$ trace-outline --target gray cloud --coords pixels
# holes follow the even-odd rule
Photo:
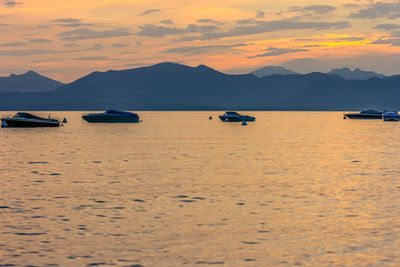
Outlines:
[[[3,6],[10,8],[14,7],[19,4],[21,4],[21,2],[17,2],[13,0],[3,0],[2,2]]]
[[[354,42],[364,40],[366,39],[363,37],[342,37],[344,38],[340,38],[337,40],[344,41],[348,41],[352,42],[352,41]]]
[[[80,46],[78,44],[74,43],[67,43],[63,45],[65,46],[63,47],[75,47]]]
[[[244,20],[240,20],[236,21],[236,23],[241,25],[254,24],[262,23],[264,22],[260,20],[250,19],[242,19]]]
[[[304,45],[301,47],[307,48],[320,47],[329,46],[327,45],[315,44],[312,44],[308,45]]]
[[[212,24],[221,25],[224,23],[216,20],[210,19],[200,19],[196,21],[199,23],[208,23]]]
[[[300,48],[298,49],[278,48],[272,47],[267,48],[269,49],[263,50],[267,52],[253,56],[247,57],[249,58],[266,57],[283,55],[284,54],[289,54],[294,53],[310,51],[307,49]]]
[[[168,19],[166,20],[164,20],[160,21],[160,23],[168,25],[174,25],[174,22],[172,20]]]
[[[36,55],[53,54],[60,53],[60,51],[51,50],[39,49],[24,49],[20,50],[0,50],[0,56],[29,56]]]
[[[188,46],[173,48],[167,49],[162,52],[169,53],[180,53],[187,54],[185,53],[192,54],[201,54],[205,53],[212,52],[229,49],[229,48],[233,48],[246,46],[246,44],[236,44],[232,45],[215,45],[195,46]]]
[[[361,9],[354,13],[351,13],[350,18],[371,19],[381,18],[385,17],[386,18],[393,19],[400,18],[400,2],[392,3],[381,2],[377,2],[372,4],[368,7],[364,9]]]
[[[92,26],[95,24],[86,23],[82,23],[80,19],[64,18],[66,19],[60,19],[52,20],[51,23],[54,23],[59,26],[64,27],[69,27],[73,28],[80,27],[88,26]]]
[[[140,16],[147,15],[151,13],[158,12],[162,11],[159,9],[149,9],[147,10],[146,10],[142,13],[138,15]]]
[[[259,18],[264,18],[265,16],[265,12],[260,10],[258,11],[257,12],[256,17]]]
[[[78,40],[93,39],[97,39],[108,38],[126,36],[132,35],[133,34],[126,29],[125,28],[108,30],[99,31],[91,30],[86,28],[84,29],[78,29],[70,31],[63,32],[58,34],[61,40],[74,41]]]
[[[360,8],[361,6],[360,4],[354,3],[349,3],[347,4],[343,4],[342,7],[347,9],[351,9]]]
[[[350,27],[350,23],[345,21],[335,22],[316,22],[304,21],[282,20],[277,21],[265,21],[259,22],[255,25],[245,26],[236,27],[229,31],[225,32],[212,32],[204,33],[201,39],[218,39],[228,37],[241,36],[245,35],[258,34],[267,32],[271,32],[285,30],[296,30],[305,29],[320,30],[337,29],[341,29]]]
[[[209,25],[198,25],[190,24],[185,28],[159,26],[152,24],[147,24],[143,26],[139,26],[140,30],[140,31],[135,34],[144,36],[153,37],[163,37],[167,35],[187,34],[188,33],[201,33],[210,32],[214,31],[218,29],[218,27]]]
[[[391,46],[400,46],[400,38],[393,38],[383,39],[381,38],[375,41],[370,43],[371,44],[391,44]]]
[[[96,50],[104,48],[103,47],[103,45],[99,44],[94,44],[92,48],[89,50]]]
[[[48,39],[40,38],[36,38],[38,39],[32,39],[28,42],[33,43],[41,43],[39,44],[47,43],[51,43],[52,41]]]
[[[95,56],[91,57],[79,57],[74,59],[76,60],[91,61],[95,61],[108,60],[109,58],[110,57],[100,56]]]
[[[26,45],[26,43],[20,42],[11,42],[9,43],[4,43],[0,44],[0,47],[15,47],[22,46]]]
[[[311,6],[301,7],[290,7],[289,10],[291,12],[311,12],[317,14],[325,14],[333,11],[337,9],[336,7],[327,5],[309,5]]]
[[[116,43],[111,46],[115,48],[121,48],[128,47],[131,45],[127,44],[120,43]]]
[[[400,25],[398,24],[380,24],[378,25],[377,25],[373,28],[375,29],[390,30],[399,29],[400,27]]]
[[[344,21],[334,22],[316,22],[304,21],[284,20],[272,21],[244,20],[237,23],[250,24],[252,25],[240,26],[234,27],[233,29],[223,32],[218,31],[220,27],[209,25],[200,25],[190,24],[185,28],[159,26],[152,24],[147,24],[143,26],[139,26],[140,31],[135,34],[139,35],[153,37],[163,37],[167,35],[192,34],[200,34],[200,36],[187,36],[177,40],[182,41],[206,40],[248,35],[257,34],[276,31],[308,29],[315,30],[342,29],[352,26],[348,22]]]
[[[0,50],[0,56],[32,56],[37,55],[56,54],[71,53],[76,52],[80,52],[97,50],[102,48],[101,44],[97,44],[92,47],[87,48],[83,49],[67,50],[61,50],[41,49],[29,49],[9,50]]]

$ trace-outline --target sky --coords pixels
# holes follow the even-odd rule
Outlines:
[[[264,66],[282,66],[300,73],[319,71],[323,72],[342,67],[359,68],[389,75],[400,73],[400,1],[342,0],[333,1],[283,0],[147,0],[71,0],[65,1],[43,0],[0,0],[0,76],[7,76],[12,73],[19,74],[31,70],[62,82],[71,82],[92,72],[134,68],[164,62],[175,62],[191,66],[203,64],[226,73],[247,73]]]

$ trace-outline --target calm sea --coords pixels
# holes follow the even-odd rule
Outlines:
[[[291,266],[296,265],[339,266],[396,266],[400,265],[400,123],[377,120],[343,120],[341,112],[242,112],[257,117],[256,122],[243,126],[239,123],[224,123],[217,119],[218,112],[138,112],[143,122],[138,124],[90,124],[81,120],[81,112],[50,112],[53,116],[66,117],[69,121],[64,127],[49,129],[0,129],[0,265],[13,266],[182,266],[224,265],[229,266]],[[37,112],[45,116],[49,112]]]

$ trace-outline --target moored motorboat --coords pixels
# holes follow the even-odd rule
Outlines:
[[[115,110],[106,110],[105,112],[101,113],[95,113],[83,114],[82,118],[87,121],[93,123],[135,123],[139,122],[139,116],[136,114],[131,112]]]
[[[374,110],[367,110],[357,113],[350,113],[344,114],[344,117],[346,117],[350,119],[382,119],[382,116],[383,112]]]
[[[19,112],[12,116],[5,116],[1,118],[2,123],[0,127],[59,127],[61,122],[57,119],[51,118],[45,118],[41,117],[25,112]]]
[[[255,117],[250,116],[246,115],[242,115],[236,112],[228,111],[224,114],[219,116],[220,119],[225,122],[234,122],[251,121],[255,121]]]
[[[398,121],[400,120],[400,116],[397,111],[384,111],[382,115],[382,119],[385,121]]]

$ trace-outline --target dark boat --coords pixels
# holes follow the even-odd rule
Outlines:
[[[250,116],[246,115],[242,115],[236,112],[227,111],[224,115],[220,115],[219,117],[222,121],[227,122],[234,122],[251,121],[255,121],[255,117]]]
[[[352,113],[344,114],[344,116],[350,119],[382,119],[382,116],[383,112],[374,110],[366,110],[358,113]]]
[[[19,112],[12,116],[6,116],[1,119],[2,121],[1,127],[59,127],[61,122],[57,119],[51,118],[43,118],[29,113],[23,112]]]
[[[400,121],[400,116],[397,111],[385,111],[387,112],[383,112],[382,117],[384,121]]]
[[[85,114],[81,117],[85,120],[92,123],[135,123],[139,122],[139,117],[137,114],[125,111],[113,110],[106,110],[105,112],[101,113],[93,113]]]

